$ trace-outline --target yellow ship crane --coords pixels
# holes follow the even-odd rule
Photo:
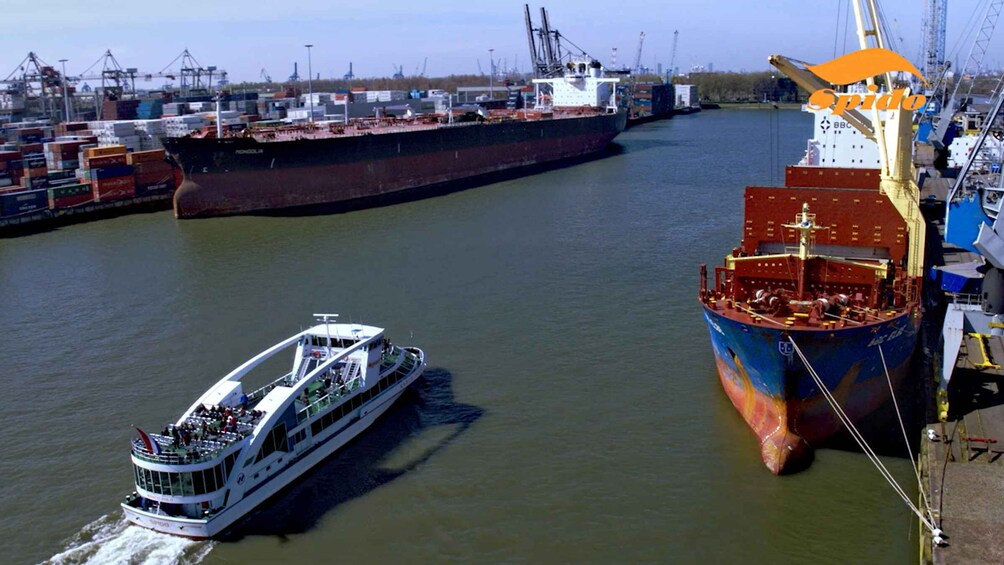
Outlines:
[[[908,232],[907,262],[906,271],[911,277],[918,278],[923,276],[923,255],[925,244],[925,224],[919,210],[919,189],[916,183],[912,162],[912,111],[899,108],[885,111],[885,121],[878,110],[873,104],[871,114],[867,119],[862,113],[852,109],[840,115],[868,138],[878,143],[881,163],[880,192],[888,198],[906,223]],[[886,40],[879,24],[880,20],[875,0],[853,0],[859,46],[862,50],[875,47],[888,48]],[[831,88],[831,84],[817,76],[803,64],[780,55],[775,55],[768,58],[771,64],[810,93],[820,89]],[[883,79],[890,90],[894,84],[892,74],[886,73]],[[868,86],[876,85],[874,76],[867,79]]]

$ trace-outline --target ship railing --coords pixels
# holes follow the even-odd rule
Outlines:
[[[340,401],[341,399],[357,389],[362,385],[362,379],[360,374],[345,383],[332,385],[328,392],[316,400],[297,412],[297,422],[301,423],[311,417],[319,413],[332,404]]]
[[[248,395],[248,401],[249,405],[264,397],[272,390],[278,386],[282,385],[287,382],[289,378],[294,374],[291,370],[290,372],[262,387],[254,391]]]
[[[946,293],[950,296],[952,304],[969,305],[982,305],[982,296],[979,294],[957,293]]]
[[[132,442],[132,454],[139,459],[153,463],[174,465],[187,464],[194,464],[215,459],[220,452],[233,443],[210,440],[200,440],[186,447],[176,448],[172,446],[172,439],[159,435],[151,434],[152,438],[159,443],[162,450],[160,454],[154,454],[146,451],[142,440],[136,439]]]

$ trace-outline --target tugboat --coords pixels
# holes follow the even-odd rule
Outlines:
[[[426,366],[424,351],[415,347],[397,347],[384,337],[384,328],[355,324],[334,323],[336,314],[315,314],[321,323],[284,340],[253,357],[214,384],[175,422],[158,434],[137,430],[139,437],[132,441],[131,452],[136,489],[121,505],[126,518],[133,523],[156,531],[196,539],[215,538],[274,494],[358,435],[384,413],[423,372]],[[255,390],[247,391],[241,381],[258,365],[291,347],[296,347],[291,371]]]

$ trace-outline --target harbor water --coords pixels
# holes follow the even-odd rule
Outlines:
[[[909,562],[916,559],[916,521],[863,455],[852,450],[820,449],[810,470],[780,479],[764,469],[755,439],[721,390],[697,298],[699,262],[715,264],[740,240],[744,185],[780,182],[782,166],[799,160],[811,131],[811,117],[797,111],[720,110],[645,125],[621,134],[609,155],[586,163],[436,198],[344,214],[295,217],[239,217],[177,222],[168,212],[128,215],[0,242],[0,366],[4,394],[0,396],[0,533],[7,563],[383,562],[674,562]],[[314,312],[339,312],[343,319],[383,326],[395,344],[423,347],[429,358],[429,372],[383,419],[252,517],[234,539],[223,542],[189,542],[124,525],[117,504],[133,490],[128,447],[136,426],[159,431],[221,376],[247,358],[312,322]],[[891,456],[884,461],[908,492],[917,492],[909,459]]]

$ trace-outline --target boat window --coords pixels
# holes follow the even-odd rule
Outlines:
[[[213,492],[224,487],[226,479],[236,460],[237,454],[233,453],[224,460],[224,462],[209,469],[182,473],[152,471],[141,467],[135,467],[136,485],[141,489],[158,494],[177,496],[186,496],[201,495]]]
[[[281,422],[274,426],[264,441],[256,458],[256,462],[260,461],[269,455],[276,451],[288,451],[288,447],[286,431],[286,426],[284,422]]]

